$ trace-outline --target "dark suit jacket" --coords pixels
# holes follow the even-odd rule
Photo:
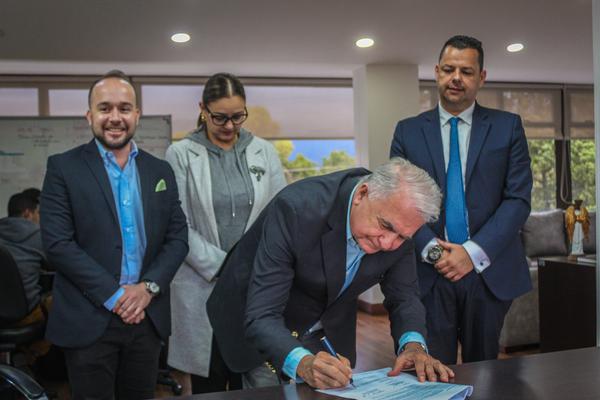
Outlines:
[[[483,271],[482,276],[487,286],[496,297],[502,300],[510,300],[530,290],[531,284],[528,266],[519,233],[529,214],[532,183],[532,176],[527,143],[520,117],[515,114],[482,107],[476,104],[473,115],[465,178],[465,194],[468,216],[470,238],[483,249],[491,261],[491,265]],[[439,112],[437,108],[416,116],[400,121],[395,130],[390,155],[403,157],[427,171],[445,193],[446,176],[439,116]],[[433,237],[444,238],[445,214],[443,210],[437,223],[423,226],[414,237],[419,261],[422,249]],[[418,270],[422,296],[426,295],[437,279],[442,279],[430,263],[418,262]]]
[[[104,165],[94,140],[87,144],[49,158],[41,199],[41,225],[43,241],[48,260],[57,270],[53,288],[53,305],[49,318],[47,330],[48,339],[59,346],[70,347],[82,347],[92,344],[104,333],[112,314],[102,304],[118,290],[121,271],[122,243],[118,218],[111,187]],[[150,318],[161,337],[165,340],[170,333],[169,283],[188,251],[186,219],[180,207],[174,175],[169,164],[140,150],[136,160],[140,180],[147,245],[140,277],[157,283],[161,289],[161,294],[152,300],[146,311],[146,317]],[[163,178],[166,183],[166,191],[155,192],[155,186]]]
[[[341,296],[337,298],[345,279],[346,256],[346,218],[350,194],[358,179],[369,172],[363,169],[353,169],[297,182],[283,189],[271,202],[226,258],[221,275],[207,304],[208,313],[219,347],[228,366],[236,372],[248,371],[269,359],[279,370],[290,351],[301,344],[290,332],[304,333],[320,319],[326,334],[337,351],[355,362],[355,332],[358,294],[380,282],[385,298],[385,304],[390,314],[392,334],[395,344],[405,331],[416,331],[425,335],[425,310],[419,299],[413,243],[408,241],[395,251],[364,256],[354,280]]]

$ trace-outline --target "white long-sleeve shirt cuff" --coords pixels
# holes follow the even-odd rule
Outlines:
[[[481,247],[471,240],[468,240],[462,245],[468,254],[472,261],[475,269],[477,273],[482,273],[486,268],[490,266],[491,262],[489,258],[486,254]]]

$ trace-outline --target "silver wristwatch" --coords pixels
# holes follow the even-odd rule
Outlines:
[[[400,352],[403,352],[406,348],[406,346],[410,343],[415,343],[421,346],[421,347],[425,352],[425,353],[429,354],[428,351],[428,349],[426,345],[420,342],[408,342],[402,347]]]
[[[160,292],[160,288],[159,285],[152,281],[145,280],[144,282],[146,289],[152,296],[153,297],[157,296]]]
[[[434,264],[441,258],[443,251],[443,249],[441,245],[437,244],[435,244],[428,250],[427,255],[425,259],[428,263]]]

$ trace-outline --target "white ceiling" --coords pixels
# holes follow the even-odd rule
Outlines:
[[[368,63],[407,63],[419,65],[419,78],[430,79],[441,46],[446,39],[456,33],[478,37],[484,45],[489,81],[593,83],[592,46],[592,0],[322,0],[291,1],[275,0],[0,0],[0,74],[99,74],[116,67],[136,75],[208,75],[223,70],[243,76],[314,77],[351,77],[354,69]],[[375,46],[369,49],[357,49],[353,42],[364,34],[375,38]],[[170,41],[171,33],[186,31],[193,37],[187,44],[178,45]],[[508,54],[505,49],[508,43],[523,42],[526,47],[522,53]]]

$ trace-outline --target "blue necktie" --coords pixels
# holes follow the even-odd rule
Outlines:
[[[462,244],[468,240],[468,232],[466,220],[466,211],[462,171],[459,146],[458,137],[458,126],[459,118],[455,117],[450,119],[451,128],[450,131],[450,144],[449,161],[446,179],[446,197],[445,201],[446,215],[446,229],[449,241],[453,243]]]

